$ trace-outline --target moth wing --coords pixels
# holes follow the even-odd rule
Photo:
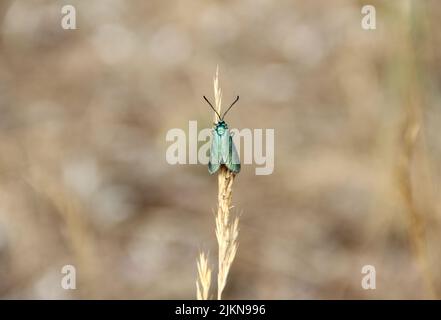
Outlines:
[[[222,154],[221,153],[221,137],[218,136],[215,131],[213,131],[212,138],[212,140],[210,150],[210,155],[209,159],[208,168],[210,174],[215,174],[213,173],[217,172],[220,167]]]
[[[230,160],[229,161],[230,155],[230,151],[229,153],[230,147],[230,134],[228,130],[220,137],[220,146],[221,160],[221,164],[227,164]]]
[[[239,173],[241,168],[239,156],[238,154],[231,135],[228,135],[228,161],[225,162],[225,164],[230,171],[236,174]]]

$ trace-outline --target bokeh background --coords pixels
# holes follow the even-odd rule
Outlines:
[[[169,165],[165,160],[167,130],[174,128],[188,129],[188,120],[197,120],[200,129],[211,125],[213,116],[201,95],[213,96],[213,77],[218,64],[224,103],[240,94],[241,100],[228,116],[229,125],[236,128],[270,128],[275,130],[275,171],[270,176],[255,176],[254,165],[244,166],[234,183],[233,209],[241,214],[239,248],[223,297],[231,299],[405,299],[437,298],[441,293],[440,252],[441,110],[441,52],[441,3],[436,0],[396,0],[370,1],[338,0],[297,1],[279,0],[209,1],[75,0],[1,0],[0,11],[0,297],[50,299],[104,298],[166,299],[195,298],[196,258],[200,251],[209,251],[214,269],[217,250],[213,219],[217,196],[217,180],[204,165]],[[377,10],[377,29],[368,31],[361,29],[361,6],[372,3]],[[78,30],[61,29],[61,7],[67,3],[76,6]],[[61,268],[68,263],[77,269],[77,290],[61,289]],[[361,289],[361,267],[372,264],[376,269],[376,290]]]

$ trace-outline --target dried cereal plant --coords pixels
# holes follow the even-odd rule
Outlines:
[[[221,166],[218,175],[218,208],[216,218],[216,234],[218,245],[218,289],[217,296],[218,300],[221,300],[223,291],[225,287],[229,271],[236,254],[238,246],[238,237],[239,229],[238,227],[239,221],[238,217],[231,217],[230,213],[232,196],[232,187],[235,176],[235,174],[228,170],[225,166]],[[221,106],[222,92],[219,85],[219,70],[217,67],[214,83],[215,107],[219,114],[221,114]]]
[[[217,299],[221,300],[223,291],[226,285],[228,274],[235,257],[238,247],[239,221],[239,217],[233,217],[230,213],[232,197],[232,187],[235,176],[235,173],[231,172],[226,166],[222,165],[218,172],[218,207],[215,220],[216,222],[215,231],[218,244],[218,265],[217,288]],[[207,261],[205,255],[201,254],[199,258],[198,267],[198,279],[199,285],[197,285],[198,299],[206,299],[208,295],[209,281],[206,293],[202,289],[202,285],[207,275],[211,275],[211,271],[207,265]],[[221,106],[222,92],[219,85],[219,69],[217,68],[214,80],[214,86],[215,108],[218,114],[221,114]]]
[[[231,266],[236,254],[238,246],[238,237],[239,229],[238,227],[239,221],[238,217],[231,217],[230,213],[232,194],[232,186],[235,175],[224,167],[221,167],[218,177],[218,184],[219,188],[218,197],[218,210],[216,218],[216,235],[219,249],[218,272],[218,299],[220,300],[226,284],[228,274]]]

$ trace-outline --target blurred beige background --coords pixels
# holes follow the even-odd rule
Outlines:
[[[212,114],[201,95],[213,96],[212,79],[218,64],[225,104],[240,93],[241,101],[228,116],[229,125],[236,128],[275,128],[275,170],[271,176],[255,176],[253,166],[244,166],[234,185],[234,206],[241,213],[239,250],[223,297],[231,299],[370,299],[437,298],[441,292],[440,216],[441,146],[440,126],[441,2],[434,0],[403,0],[363,1],[343,0],[293,1],[257,0],[234,1],[49,0],[45,1],[2,0],[0,12],[0,298],[84,298],[191,299],[195,298],[196,256],[202,250],[209,251],[212,259],[216,257],[213,210],[216,206],[217,178],[208,174],[206,165],[170,165],[165,162],[166,132],[172,128],[188,129],[188,120],[197,120],[200,129],[212,125]],[[361,29],[361,6],[372,3],[377,9],[377,29],[368,31]],[[77,268],[77,291],[61,289],[61,267],[69,263]],[[75,5],[78,30],[63,30],[60,25],[62,5]],[[376,291],[361,289],[361,267],[368,264],[377,267]]]

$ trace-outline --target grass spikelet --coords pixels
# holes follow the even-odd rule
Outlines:
[[[211,276],[212,272],[208,264],[208,256],[203,253],[200,253],[197,263],[198,274],[198,278],[196,282],[197,294],[197,300],[209,300],[209,294],[211,283]]]

